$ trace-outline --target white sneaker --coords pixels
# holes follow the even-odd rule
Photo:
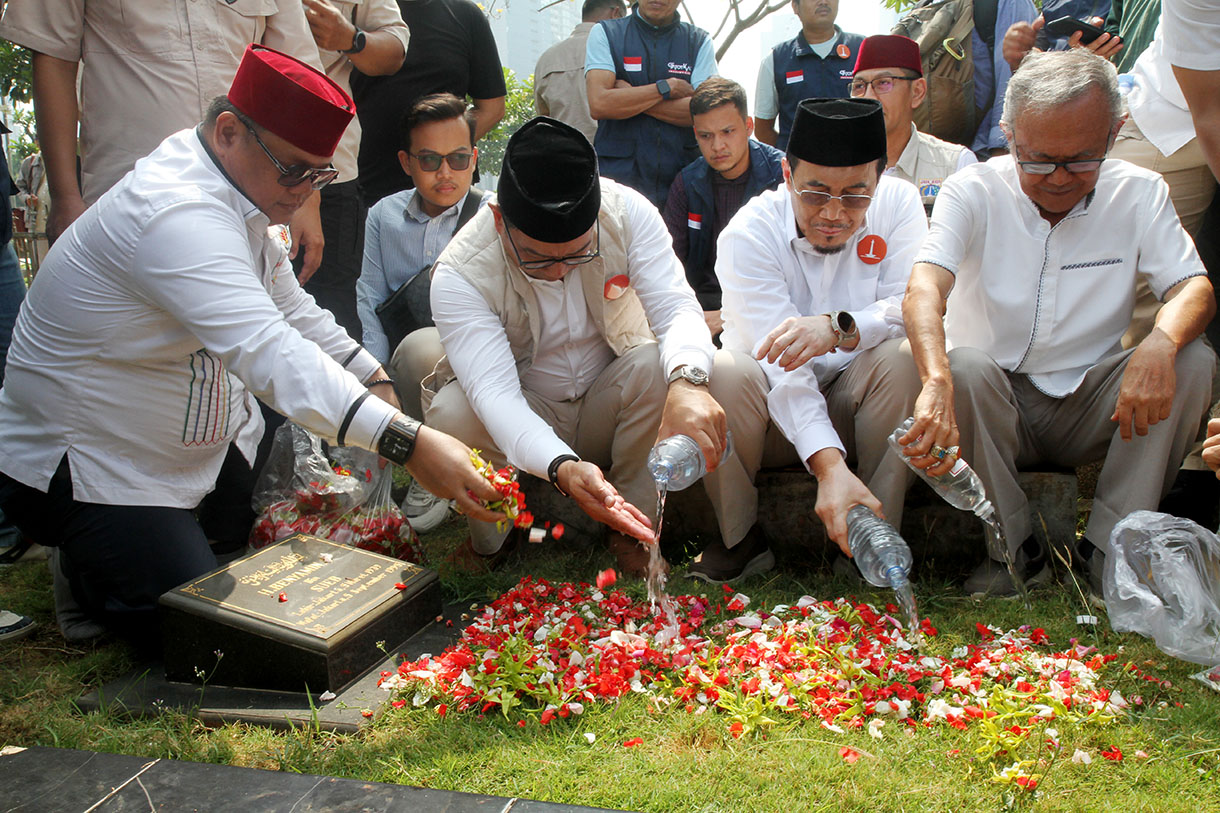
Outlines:
[[[12,641],[23,637],[31,633],[37,625],[30,617],[21,616],[6,610],[0,610],[0,641]]]
[[[421,533],[429,531],[440,525],[447,517],[451,508],[451,503],[430,493],[415,480],[412,480],[402,505],[403,512],[414,530]]]

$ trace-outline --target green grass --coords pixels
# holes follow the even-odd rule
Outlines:
[[[1010,807],[1052,810],[1197,811],[1220,809],[1220,697],[1187,676],[1199,668],[1163,655],[1146,639],[1111,632],[1104,616],[1097,630],[1078,627],[1074,619],[1085,607],[1070,583],[1035,593],[1032,611],[1014,601],[975,601],[963,596],[953,582],[936,576],[935,562],[924,562],[918,588],[921,612],[941,630],[929,646],[943,656],[958,644],[977,642],[977,620],[1008,629],[1026,623],[1044,627],[1056,645],[1078,638],[1173,684],[1166,689],[1112,669],[1105,684],[1146,701],[1126,722],[1063,737],[1063,755],[1036,770],[1045,774],[1037,793],[1006,797],[1006,787],[990,781],[990,768],[970,760],[970,736],[941,725],[906,735],[891,720],[879,742],[860,730],[837,735],[809,723],[735,741],[722,715],[692,715],[676,708],[652,714],[642,698],[631,695],[613,707],[590,705],[585,714],[542,727],[532,718],[524,728],[498,714],[438,716],[432,708],[389,710],[361,735],[341,735],[304,728],[284,733],[240,724],[208,729],[185,715],[172,713],[153,719],[126,719],[110,712],[83,714],[72,705],[75,697],[131,669],[130,653],[118,642],[80,648],[66,645],[54,627],[49,580],[44,563],[26,563],[0,571],[0,606],[35,616],[41,627],[32,637],[0,649],[0,745],[43,745],[227,764],[616,808],[656,811],[986,810]],[[589,580],[612,561],[601,548],[551,544],[523,546],[500,571],[481,577],[446,578],[449,599],[488,600],[527,574],[557,580]],[[739,585],[758,608],[791,601],[805,592],[821,598],[849,595],[884,604],[886,595],[835,579],[823,568],[810,568],[788,558],[777,571]],[[460,525],[452,522],[424,539],[428,546],[441,549],[461,535]],[[707,592],[706,586],[675,577],[670,592]],[[1116,744],[1127,757],[1118,764],[1101,759],[1098,751]],[[1069,763],[1075,747],[1089,751],[1095,759],[1089,767]],[[865,755],[855,764],[844,763],[838,751],[846,743]],[[643,745],[624,749],[622,741],[641,736]],[[690,545],[676,541],[674,557]]]

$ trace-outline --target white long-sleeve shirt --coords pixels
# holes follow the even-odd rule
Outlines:
[[[574,266],[561,282],[530,280],[538,295],[541,334],[532,367],[520,377],[501,322],[478,291],[454,269],[441,262],[436,268],[431,287],[432,314],[450,363],[475,412],[511,464],[543,478],[552,459],[573,451],[529,405],[523,393],[526,389],[555,401],[580,399],[613,358],[613,353],[593,323],[578,279],[588,266]],[[656,208],[634,190],[615,184],[625,203],[628,234],[627,265],[622,270],[639,297],[652,330],[659,340],[663,373],[688,363],[710,372],[714,349],[701,309],[672,250],[671,239]],[[523,274],[509,255],[504,255],[505,273]],[[602,178],[603,187],[615,182]]]
[[[721,234],[717,248],[716,272],[722,288],[723,347],[754,355],[767,335],[785,319],[843,310],[852,314],[860,333],[857,349],[824,354],[788,373],[776,363],[761,362],[771,388],[767,398],[770,416],[805,461],[822,449],[832,447],[845,451],[831,423],[818,381],[829,381],[859,354],[887,339],[904,335],[901,304],[915,255],[928,229],[919,193],[911,183],[883,175],[862,225],[842,251],[831,255],[817,253],[797,229],[788,186],[766,192],[746,203]],[[879,236],[886,246],[879,262],[868,262],[881,253],[874,238]]]
[[[19,481],[44,491],[64,454],[68,454],[76,499],[105,504],[193,507],[213,486],[231,440],[252,460],[263,425],[254,395],[312,431],[333,440],[346,423],[345,443],[372,449],[396,411],[361,386],[379,365],[299,287],[288,262],[284,235],[226,177],[193,129],[172,135],[77,220],[48,254],[16,321],[0,403],[0,470]]]

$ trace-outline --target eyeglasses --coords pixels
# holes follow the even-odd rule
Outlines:
[[[915,81],[918,77],[886,76],[882,76],[871,80],[853,79],[850,85],[850,96],[855,97],[864,96],[870,85],[877,96],[888,94],[893,90],[895,81]]]
[[[1084,174],[1097,171],[1106,158],[1095,159],[1055,162],[1018,161],[1016,162],[1026,174],[1045,176],[1051,174],[1060,167],[1073,174]]]
[[[434,172],[439,170],[443,159],[453,171],[464,171],[469,167],[474,153],[466,152],[454,152],[443,155],[438,153],[408,154],[418,162],[421,169],[427,172]]]
[[[600,221],[597,222],[596,248],[590,253],[551,258],[540,260],[523,261],[511,235],[511,229],[506,228],[505,232],[512,247],[518,264],[524,270],[541,270],[558,263],[571,267],[587,264],[600,256]]]
[[[828,205],[832,200],[838,200],[845,209],[854,210],[864,210],[871,204],[872,195],[856,194],[847,194],[839,196],[834,196],[827,193],[813,190],[800,190],[798,194],[803,205],[816,209],[820,209]]]
[[[313,190],[319,190],[334,180],[338,174],[338,170],[331,166],[321,169],[310,167],[306,165],[294,165],[286,167],[274,156],[265,144],[259,137],[256,130],[246,125],[255,140],[280,173],[278,183],[285,187],[294,187],[308,180]]]

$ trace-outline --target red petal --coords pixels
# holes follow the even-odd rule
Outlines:
[[[557,540],[561,539],[566,530],[563,523],[556,523],[551,531],[553,538]]]
[[[280,592],[278,597],[278,601],[282,603],[287,602],[287,597],[285,592]]]
[[[623,747],[633,747],[643,743],[643,739],[640,737],[637,737],[630,739],[623,742]]]
[[[596,578],[596,584],[599,590],[604,589],[615,584],[617,579],[616,572],[612,569],[605,569],[598,574]]]
[[[839,750],[839,754],[844,761],[850,764],[855,763],[859,758],[859,753],[853,749],[847,746],[842,746]]]

